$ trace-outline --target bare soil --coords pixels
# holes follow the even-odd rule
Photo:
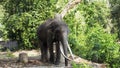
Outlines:
[[[72,68],[70,67],[66,67],[64,66],[64,62],[63,62],[59,65],[57,66],[53,64],[48,63],[44,63],[40,61],[40,51],[38,50],[33,50],[29,51],[21,50],[23,51],[9,52],[0,52],[0,68],[24,68],[22,67],[30,68],[28,67],[32,68],[30,67],[37,68]],[[28,63],[22,63],[18,62],[18,57],[20,53],[27,53],[28,55],[29,60]]]
[[[24,68],[22,67],[29,68],[72,68],[71,63],[71,62],[69,62],[69,66],[67,67],[65,67],[63,60],[64,60],[62,56],[62,59],[61,64],[56,66],[56,65],[48,63],[44,63],[40,61],[40,51],[38,50],[32,50],[28,51],[22,50],[23,51],[9,52],[0,52],[0,68]],[[74,60],[72,62],[74,62],[78,64],[87,64],[91,67],[90,68],[92,67],[93,68],[106,68],[106,65],[104,64],[100,64],[89,61],[74,55]],[[22,63],[18,62],[18,57],[20,53],[26,53],[27,54],[29,59],[28,63]],[[70,55],[69,58],[71,58]]]

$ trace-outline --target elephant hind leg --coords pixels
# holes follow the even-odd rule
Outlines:
[[[48,62],[48,48],[46,44],[43,44],[41,47],[41,58],[42,62]]]
[[[43,44],[40,40],[39,44],[41,53],[41,59],[39,60],[43,62],[44,60],[43,61],[44,57],[44,51],[43,47],[44,49]]]

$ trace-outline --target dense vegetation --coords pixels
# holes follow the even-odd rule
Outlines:
[[[68,25],[70,30],[69,38],[69,42],[74,53],[79,56],[92,61],[100,63],[106,63],[110,65],[108,66],[112,68],[116,68],[120,67],[119,62],[120,64],[120,44],[116,43],[119,41],[120,37],[120,1],[118,0],[83,0],[82,2],[68,12],[64,19]],[[61,11],[62,7],[66,6],[64,5],[69,1],[65,0],[55,0],[57,1],[51,0],[26,0],[8,0],[4,1],[1,0],[1,4],[3,5],[5,12],[4,17],[1,22],[1,23],[4,27],[4,31],[2,30],[4,32],[3,34],[4,38],[8,38],[10,40],[17,40],[21,49],[31,49],[36,47],[37,46],[37,42],[36,31],[37,27],[46,20],[46,19],[51,18],[57,13]]]

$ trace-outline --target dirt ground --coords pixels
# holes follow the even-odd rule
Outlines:
[[[27,51],[21,50],[23,51],[9,52],[0,52],[0,68],[23,68],[23,67],[27,68],[31,67],[30,68],[34,67],[32,68],[72,68],[70,66],[66,67],[64,66],[64,62],[63,62],[58,66],[52,65],[54,64],[46,63],[42,63],[40,60],[40,51],[39,50],[35,50]],[[18,62],[18,57],[20,53],[26,53],[28,55],[28,59],[29,59],[28,63],[22,63]]]
[[[57,66],[53,64],[47,63],[42,63],[40,60],[40,51],[38,50],[33,50],[27,51],[21,50],[23,51],[9,52],[0,52],[0,68],[24,68],[22,67],[27,68],[72,68],[71,63],[73,61],[69,62],[69,66],[67,67],[65,67],[64,63],[63,59],[64,61],[63,57],[62,57],[60,65]],[[90,68],[92,67],[93,68],[106,68],[106,65],[104,64],[93,63],[93,62],[83,59],[77,56],[74,56],[74,62],[77,63],[82,63],[90,65]],[[28,63],[22,63],[18,62],[18,57],[20,53],[26,53],[27,54],[29,58],[27,59],[29,59]],[[69,58],[71,58],[70,55]]]

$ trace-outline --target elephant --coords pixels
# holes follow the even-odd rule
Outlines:
[[[60,56],[62,52],[60,50],[60,46],[64,47],[63,48],[63,52],[66,57],[69,57],[67,56],[68,52],[68,49],[71,48],[67,46],[69,46],[68,43],[68,38],[69,30],[67,24],[65,24],[65,23],[61,17],[60,15],[56,15],[55,18],[46,20],[46,21],[39,26],[37,30],[37,34],[39,42],[40,42],[41,54],[41,59],[43,62],[47,62],[49,61],[54,64],[57,65],[61,64],[60,63],[61,56]],[[68,60],[69,59],[65,58],[65,66],[68,66]],[[54,54],[54,51],[54,45],[56,49]],[[47,56],[49,56],[48,54],[48,50],[50,54],[50,57]]]

